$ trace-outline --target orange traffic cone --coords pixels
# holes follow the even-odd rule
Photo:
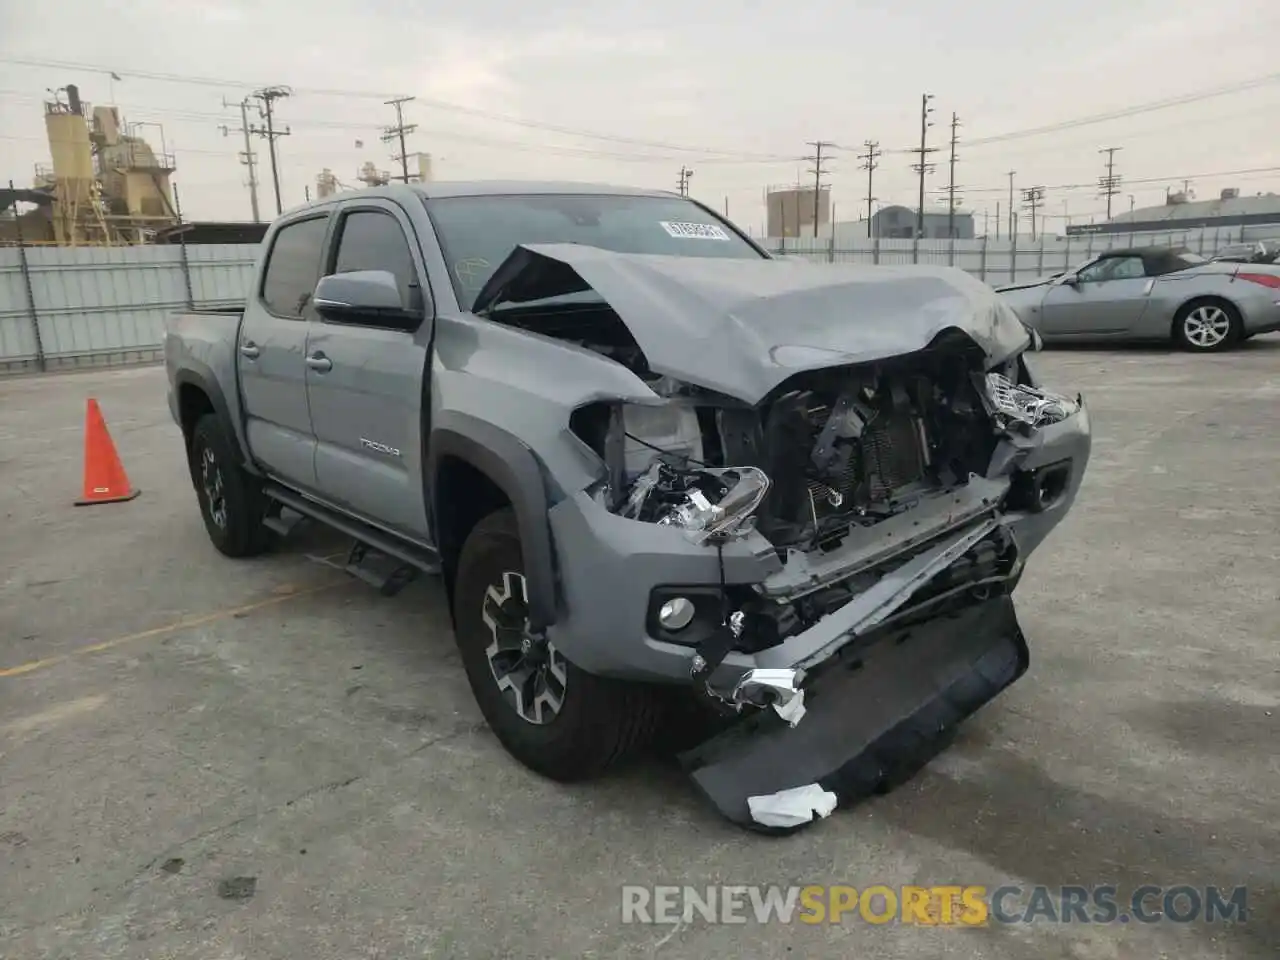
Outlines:
[[[131,500],[139,496],[140,490],[131,487],[125,471],[108,430],[96,399],[90,398],[87,406],[84,463],[83,496],[74,504],[78,506]]]

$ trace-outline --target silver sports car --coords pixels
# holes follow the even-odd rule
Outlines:
[[[1258,333],[1280,330],[1280,265],[1214,262],[1184,249],[1154,247],[1109,251],[1066,273],[996,288],[1026,324],[1036,330],[1044,341],[1127,340],[1171,340],[1185,348],[1197,351],[1221,350]]]

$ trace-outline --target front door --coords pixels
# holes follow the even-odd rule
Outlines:
[[[1041,333],[1056,338],[1122,335],[1135,328],[1148,304],[1153,279],[1146,276],[1143,259],[1139,256],[1116,256],[1101,259],[1081,269],[1076,275],[1076,285],[1058,283],[1049,289],[1042,304]]]
[[[309,488],[315,483],[314,457],[315,443],[307,400],[305,354],[308,329],[314,314],[310,301],[322,264],[328,216],[324,214],[287,223],[275,232],[268,252],[260,290],[248,299],[237,345],[237,360],[248,444],[254,459],[275,476],[294,486]]]
[[[432,323],[424,266],[412,225],[401,209],[389,201],[361,200],[341,208],[336,229],[337,242],[327,274],[379,269],[396,275],[405,305],[423,303],[428,318],[414,331],[379,326],[377,317],[340,323],[322,316],[311,326],[307,346],[307,391],[316,438],[316,476],[325,498],[368,521],[419,542],[430,543],[423,485],[423,417],[430,398],[425,390]]]

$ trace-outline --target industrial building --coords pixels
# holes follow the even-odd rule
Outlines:
[[[20,190],[0,190],[0,243],[13,244],[20,235],[26,243],[48,243],[67,246],[138,244],[152,242],[157,232],[179,223],[170,180],[175,168],[173,158],[162,150],[157,152],[136,132],[140,126],[159,126],[154,124],[123,125],[116,106],[92,107],[81,100],[77,86],[69,85],[44,104],[44,119],[52,163],[37,166],[32,187]],[[36,209],[17,217],[15,205],[24,202],[34,204]]]
[[[817,234],[823,234],[831,219],[830,187],[822,187],[816,194],[815,205],[815,187],[790,186],[786,187],[771,187],[766,190],[767,235],[771,237],[793,238],[815,235],[815,213]]]
[[[871,236],[883,239],[912,239],[916,237],[918,222],[916,209],[900,205],[887,205],[876,211],[871,218]],[[974,219],[971,213],[957,210],[953,216],[947,212],[925,211],[923,218],[923,227],[919,239],[975,239]],[[865,236],[866,221],[861,222]]]
[[[1280,195],[1269,193],[1242,197],[1238,188],[1223,189],[1217,199],[1198,201],[1185,192],[1169,192],[1163,205],[1134,209],[1120,214],[1103,223],[1071,225],[1066,228],[1066,235],[1135,233],[1206,228],[1237,227],[1261,228],[1264,234],[1269,227],[1280,234]]]

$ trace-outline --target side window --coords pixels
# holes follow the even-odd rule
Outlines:
[[[1098,282],[1110,280],[1139,278],[1145,275],[1142,258],[1138,257],[1120,257],[1104,258],[1079,272],[1078,279],[1084,282]]]
[[[318,217],[292,223],[278,230],[269,253],[262,285],[261,296],[271,313],[283,317],[300,319],[319,279],[328,217]]]
[[[402,305],[413,306],[420,290],[417,272],[407,240],[399,222],[389,214],[372,211],[356,211],[343,218],[333,273],[343,273],[368,270],[390,271],[395,277],[400,290]]]

